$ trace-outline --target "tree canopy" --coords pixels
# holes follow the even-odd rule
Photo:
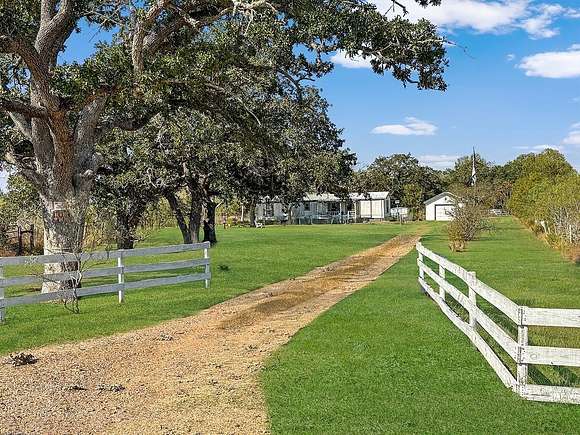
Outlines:
[[[357,182],[359,191],[389,191],[392,197],[401,200],[406,198],[413,203],[410,207],[417,207],[418,203],[442,191],[442,182],[439,174],[431,168],[420,165],[418,160],[410,154],[394,154],[387,157],[381,156],[360,173]]]
[[[10,139],[5,144],[5,160],[31,181],[42,199],[47,251],[77,250],[81,245],[86,207],[93,182],[104,160],[96,150],[97,143],[113,129],[136,130],[146,125],[155,115],[186,107],[205,113],[220,113],[226,118],[233,107],[247,107],[247,84],[257,79],[278,76],[300,96],[303,82],[327,73],[333,68],[325,55],[341,49],[349,56],[359,55],[370,59],[374,72],[381,74],[389,71],[398,81],[427,89],[446,89],[442,74],[446,65],[444,39],[438,35],[436,27],[425,19],[414,23],[404,17],[402,5],[382,15],[374,4],[359,0],[348,2],[334,0],[250,1],[226,0],[147,0],[140,2],[121,0],[6,0],[0,6],[0,108],[7,116],[2,119],[4,136]],[[114,34],[111,43],[101,43],[93,55],[80,62],[67,63],[58,60],[72,33],[85,27],[87,23],[107,29]],[[260,121],[251,110],[232,110],[237,114]],[[439,0],[415,0],[423,6],[439,4]]]

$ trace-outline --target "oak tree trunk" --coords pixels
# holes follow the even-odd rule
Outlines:
[[[187,219],[179,200],[174,192],[169,192],[164,194],[176,219],[178,226],[182,234],[184,244],[195,243],[200,241],[200,236],[202,213],[202,202],[192,196],[187,207]]]
[[[217,243],[216,228],[216,210],[217,204],[210,199],[206,204],[206,219],[204,222],[204,236],[203,241],[209,241],[213,245]]]
[[[56,200],[52,197],[41,196],[43,209],[44,239],[44,254],[73,254],[77,255],[81,253],[85,226],[86,210],[88,205],[89,191],[78,192],[74,195],[61,196]],[[45,264],[44,274],[63,273],[75,273],[79,268],[79,263],[75,261],[62,262]],[[53,281],[49,280],[43,284],[42,293],[57,291],[79,285],[72,279],[67,281]]]
[[[200,233],[202,225],[202,218],[203,206],[201,201],[196,198],[195,199],[192,194],[191,198],[189,208],[190,206],[189,215],[189,226],[192,243],[196,243],[200,241]]]
[[[249,211],[248,216],[249,214],[249,221],[250,227],[255,227],[256,225],[256,201],[251,201],[249,205]]]
[[[117,249],[134,249],[134,240],[135,236],[136,226],[132,225],[131,219],[125,214],[118,210],[116,218],[117,223],[116,226],[116,239]]]
[[[181,209],[177,196],[172,192],[171,192],[164,195],[168,202],[173,213],[183,238],[183,243],[186,244],[192,243],[191,236],[188,225]]]

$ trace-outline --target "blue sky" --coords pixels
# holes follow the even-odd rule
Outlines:
[[[469,154],[473,147],[488,160],[501,164],[524,152],[536,152],[548,146],[560,149],[576,168],[580,170],[580,44],[580,20],[580,1],[547,2],[518,0],[494,1],[472,0],[443,0],[444,6],[425,11],[413,7],[411,17],[426,15],[442,28],[445,36],[464,48],[450,47],[448,51],[450,62],[445,78],[449,86],[447,92],[419,91],[412,87],[404,88],[391,77],[374,75],[364,62],[353,62],[337,54],[335,72],[319,81],[325,97],[332,103],[331,115],[336,124],[344,128],[344,136],[349,147],[358,153],[360,166],[370,163],[376,156],[409,151],[423,162],[437,168],[449,167],[457,156]]]
[[[445,36],[461,47],[448,47],[450,65],[446,73],[447,92],[420,91],[412,87],[405,88],[389,75],[379,76],[373,73],[365,61],[345,59],[339,52],[335,57],[335,71],[317,82],[331,106],[331,118],[343,130],[347,146],[357,153],[361,167],[370,163],[376,156],[409,151],[424,163],[437,168],[449,167],[458,156],[469,154],[473,147],[488,160],[501,164],[524,152],[537,152],[548,146],[560,149],[576,168],[580,168],[580,1],[496,0],[443,0],[443,6],[423,9],[408,0],[410,20],[425,16],[438,25]],[[106,34],[84,27],[82,33],[74,34],[69,40],[62,60],[80,60],[92,52],[96,41],[109,38]],[[374,0],[383,12],[390,6],[390,0]]]

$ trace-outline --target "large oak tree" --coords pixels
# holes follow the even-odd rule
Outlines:
[[[302,47],[305,62],[324,70],[323,54],[343,49],[349,56],[369,57],[376,73],[390,72],[403,83],[414,83],[421,88],[444,89],[442,75],[446,63],[443,39],[437,34],[435,26],[424,20],[413,24],[393,11],[390,16],[379,13],[374,5],[363,1],[321,0],[242,1],[238,0],[149,0],[134,2],[130,0],[5,0],[0,7],[0,110],[8,116],[14,128],[4,158],[35,185],[42,200],[46,253],[81,250],[86,208],[94,179],[102,160],[94,148],[102,135],[115,128],[130,130],[141,128],[157,113],[169,105],[196,104],[211,106],[213,102],[196,100],[196,89],[213,87],[216,98],[226,98],[221,87],[213,85],[211,76],[204,82],[189,83],[187,75],[196,65],[187,64],[193,41],[204,37],[209,29],[232,23],[238,26],[241,40],[250,28],[263,22],[277,23],[279,36],[284,34],[289,48]],[[111,43],[101,44],[95,54],[79,63],[60,63],[59,57],[72,33],[82,28],[91,22],[115,33]],[[278,74],[274,56],[272,62],[261,65]],[[415,0],[424,6],[438,4],[440,0]],[[266,31],[262,39],[266,44],[271,36]],[[288,80],[300,80],[290,72]]]

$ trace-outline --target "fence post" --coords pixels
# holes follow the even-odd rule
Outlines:
[[[445,294],[445,289],[443,285],[440,285],[439,288],[439,295],[442,300],[445,301],[446,293]],[[444,281],[445,279],[445,268],[441,265],[439,265],[439,275]]]
[[[477,295],[473,287],[476,281],[476,272],[473,271],[468,273],[470,277],[470,282],[468,285],[469,300],[470,300],[475,308],[477,305]],[[469,323],[471,328],[475,330],[477,325],[475,309],[469,311]]]
[[[418,261],[421,263],[423,263],[424,256],[423,255],[419,250],[419,249],[421,245],[418,242],[416,246],[416,247],[418,254]],[[419,278],[424,279],[424,271],[419,266]],[[419,284],[419,290],[424,293],[426,293],[425,289],[423,288],[422,284]]]
[[[528,345],[528,327],[524,323],[524,314],[526,307],[520,306],[518,309],[518,341],[517,364],[517,386],[518,392],[521,396],[525,393],[528,377],[528,367],[527,363],[523,363],[523,348]]]
[[[206,276],[210,274],[209,255],[209,242],[206,242],[206,246],[204,248],[204,259],[205,259],[209,260],[205,266],[204,273],[205,271]],[[205,289],[209,288],[210,284],[210,279],[206,277],[205,282]]]
[[[0,306],[0,323],[5,321],[5,317],[6,308],[3,306]],[[5,291],[4,287],[0,287],[0,305],[4,304],[5,295]],[[3,267],[0,266],[0,279],[3,279],[4,277],[3,271]]]
[[[118,273],[118,283],[120,286],[118,291],[118,295],[119,303],[123,303],[124,302],[125,280],[124,272],[123,251],[119,249],[118,253],[119,255],[117,259],[117,267],[121,269]]]

